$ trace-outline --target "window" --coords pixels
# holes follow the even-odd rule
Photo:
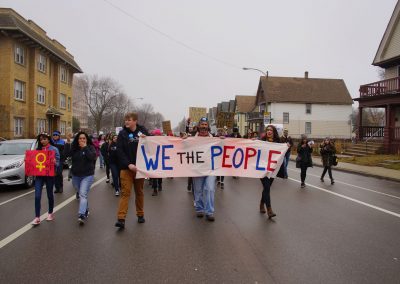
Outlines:
[[[14,136],[22,136],[23,132],[23,127],[24,119],[22,118],[14,118]]]
[[[60,94],[60,108],[65,109],[66,107],[66,95],[61,93]]]
[[[45,104],[46,103],[46,99],[45,97],[46,93],[46,89],[44,87],[38,86],[37,91],[37,102],[41,104]]]
[[[311,134],[311,122],[305,122],[305,134]]]
[[[15,80],[14,83],[14,98],[18,100],[24,100],[25,94],[25,83],[21,81],[17,80]]]
[[[38,119],[37,122],[37,132],[38,134],[44,132],[46,132],[46,119]]]
[[[60,79],[61,81],[66,83],[67,81],[67,70],[66,68],[61,66],[60,69]]]
[[[41,54],[39,54],[38,63],[38,70],[44,73],[46,72],[46,61],[47,61],[45,56]]]
[[[22,46],[18,45],[16,45],[15,48],[15,55],[14,53],[15,58],[15,62],[19,64],[24,65],[25,60],[24,59],[24,48]]]
[[[311,104],[307,103],[306,106],[306,114],[311,114]]]
[[[283,112],[283,122],[284,124],[288,124],[289,122],[289,113],[287,112]]]
[[[62,135],[65,135],[66,126],[66,122],[65,121],[61,121],[60,124],[60,131]]]
[[[67,104],[68,111],[71,111],[71,99],[72,98],[68,97]]]

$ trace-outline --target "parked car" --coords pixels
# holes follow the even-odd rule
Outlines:
[[[25,150],[32,150],[36,149],[37,144],[35,139],[17,139],[15,140],[8,140],[0,142],[0,185],[15,185],[22,184],[29,188],[33,186],[34,182],[34,176],[25,176]]]

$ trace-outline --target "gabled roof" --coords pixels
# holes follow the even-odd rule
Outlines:
[[[303,103],[337,104],[347,104],[351,105],[353,103],[352,99],[344,82],[342,79],[331,79],[309,78],[285,77],[270,77],[260,76],[260,82],[257,94],[258,102],[260,102],[260,98],[264,97],[265,102],[280,102]]]
[[[8,8],[0,8],[0,31],[7,34],[7,32],[17,32],[21,33],[25,36],[45,49],[56,57],[61,61],[69,65],[73,69],[75,73],[82,73],[82,70],[74,60],[73,56],[67,52],[65,48],[60,43],[55,40],[48,37],[43,29],[30,20],[26,20],[20,15],[12,9]]]
[[[372,64],[376,66],[381,66],[383,67],[393,60],[400,60],[400,1],[398,1],[393,12],[385,31]]]
[[[244,113],[251,112],[255,106],[256,96],[244,96],[239,95],[235,96],[236,103],[236,107],[237,107],[236,111],[240,113]]]

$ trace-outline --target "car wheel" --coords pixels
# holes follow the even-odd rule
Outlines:
[[[25,187],[27,188],[31,188],[34,184],[34,176],[26,176],[25,179]]]

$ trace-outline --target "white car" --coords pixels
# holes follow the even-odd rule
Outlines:
[[[33,186],[34,182],[34,176],[25,176],[25,150],[35,150],[37,146],[36,139],[17,139],[15,140],[8,140],[0,142],[0,185],[15,185],[22,184],[29,188]]]

